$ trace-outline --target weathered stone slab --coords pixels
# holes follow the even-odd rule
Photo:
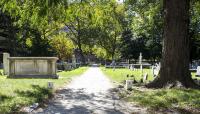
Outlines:
[[[56,73],[57,71],[56,62],[58,58],[54,57],[10,57],[8,58],[9,62],[9,72],[8,77],[11,78],[58,78]]]

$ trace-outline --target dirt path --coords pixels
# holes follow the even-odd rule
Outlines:
[[[68,85],[57,94],[55,98],[43,112],[37,112],[40,114],[130,114],[133,112],[140,113],[138,114],[142,114],[146,111],[144,111],[139,108],[135,107],[131,107],[129,104],[119,100],[115,93],[110,91],[113,87],[112,83],[109,80],[101,71],[99,68],[89,68],[84,74],[79,77],[76,78]]]

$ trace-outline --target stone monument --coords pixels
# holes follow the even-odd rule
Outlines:
[[[128,90],[132,89],[133,84],[133,80],[126,80],[125,89]]]
[[[8,57],[9,59],[10,55],[9,53],[3,53],[3,69],[4,75],[8,75],[9,71],[9,62]]]
[[[56,57],[8,57],[9,63],[9,68],[8,77],[11,78],[58,78],[57,74],[57,70],[56,61],[59,59]]]
[[[139,59],[140,69],[142,74],[143,74],[143,70],[142,61],[142,53],[140,53]]]

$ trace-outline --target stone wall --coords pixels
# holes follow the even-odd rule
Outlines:
[[[57,69],[56,64],[57,58],[55,57],[8,57],[9,63],[9,72],[8,77],[11,78],[58,78],[56,72],[57,74]]]

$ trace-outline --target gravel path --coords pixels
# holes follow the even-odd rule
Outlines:
[[[72,82],[63,89],[56,95],[54,100],[50,102],[50,103],[47,108],[42,111],[37,113],[42,114],[132,114],[133,111],[134,113],[135,114],[143,114],[145,111],[139,108],[130,106],[129,104],[119,100],[117,96],[116,97],[116,93],[111,91],[113,87],[112,83],[109,80],[101,71],[99,68],[89,68],[84,74],[72,80]]]

